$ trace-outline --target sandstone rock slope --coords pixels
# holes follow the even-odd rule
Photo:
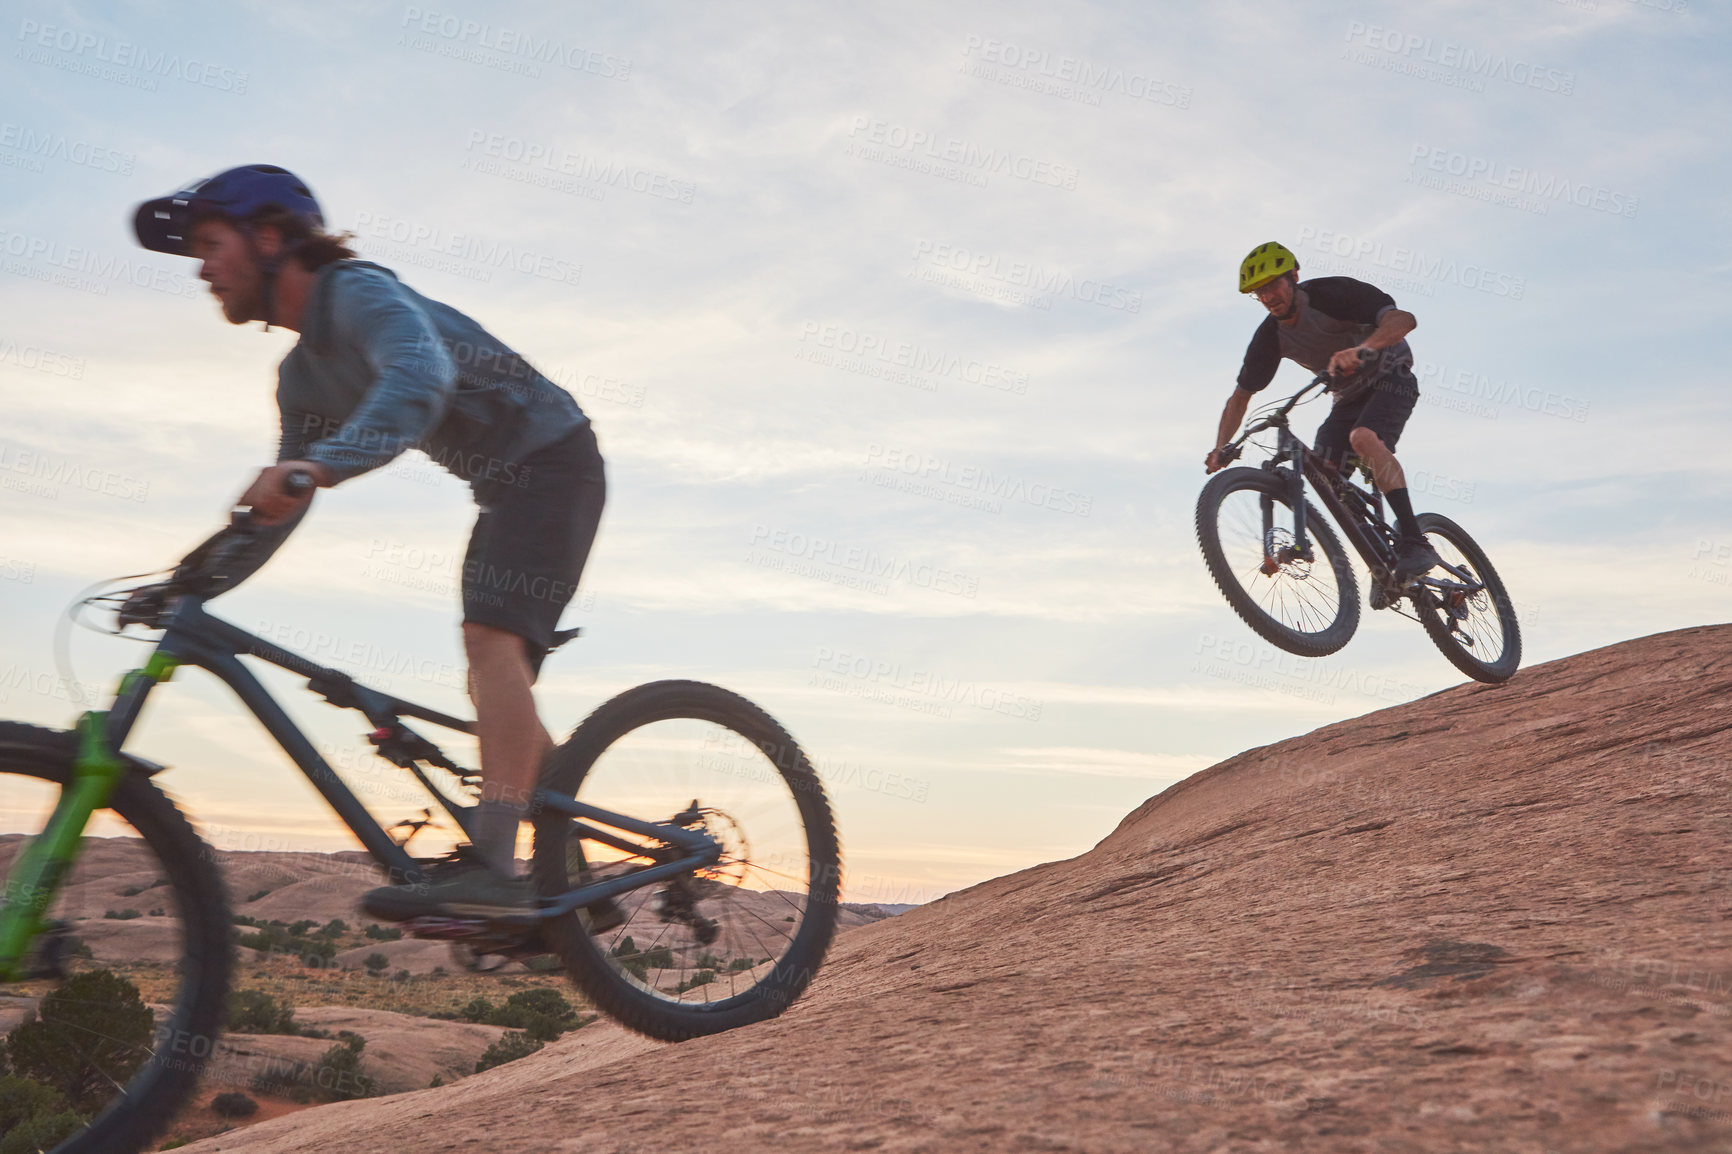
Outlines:
[[[536,1055],[441,1089],[308,1111],[185,1148],[195,1152],[339,1149],[351,1154],[462,1150],[649,1152],[736,1150],[1016,1151],[1712,1151],[1732,1144],[1732,887],[1732,626],[1652,636],[1529,669],[1504,688],[1467,685],[1237,756],[1150,799],[1089,853],[991,881],[842,938],[810,994],[779,1021],[677,1046],[655,1046],[596,1024]]]

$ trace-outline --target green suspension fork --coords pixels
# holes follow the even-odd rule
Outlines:
[[[65,786],[44,830],[28,842],[14,863],[0,897],[0,981],[15,981],[35,975],[26,960],[37,937],[52,924],[44,916],[81,849],[83,833],[95,812],[106,808],[128,767],[107,745],[108,713],[92,711],[82,715],[77,724],[78,748],[71,781]],[[155,651],[143,669],[129,671],[121,680],[119,698],[134,702],[152,684],[169,679],[177,663],[171,654]]]

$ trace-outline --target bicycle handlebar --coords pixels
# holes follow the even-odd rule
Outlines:
[[[1248,426],[1238,438],[1217,449],[1218,462],[1223,466],[1230,463],[1240,455],[1244,442],[1257,433],[1284,424],[1287,414],[1314,389],[1320,386],[1327,388],[1339,383],[1328,369],[1315,375],[1312,380],[1267,415]],[[1357,351],[1357,357],[1362,368],[1381,356],[1380,351],[1361,347]]]

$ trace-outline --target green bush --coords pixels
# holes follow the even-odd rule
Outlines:
[[[256,902],[266,896],[272,891],[268,887],[257,891],[249,895],[245,900],[248,903]]]
[[[363,966],[371,976],[377,977],[382,976],[389,965],[389,959],[382,953],[375,952],[368,955],[363,961]]]
[[[290,926],[278,920],[263,922],[236,917],[235,922],[253,927],[253,932],[235,934],[236,944],[271,954],[285,954],[298,957],[304,965],[316,967],[330,964],[337,951],[336,943],[325,937],[308,937],[305,932],[316,923],[308,921],[298,922]]]
[[[211,1102],[212,1111],[224,1118],[236,1118],[249,1116],[257,1112],[258,1108],[257,1102],[244,1093],[237,1091],[228,1091],[217,1095]]]
[[[38,1005],[36,1018],[21,1023],[9,1033],[7,1048],[15,1073],[55,1088],[74,1110],[93,1113],[112,1097],[115,1086],[125,1084],[148,1057],[153,1028],[153,1013],[141,1000],[136,986],[105,969],[78,974],[44,996]]]
[[[534,1053],[543,1047],[543,1041],[530,1037],[527,1033],[514,1031],[505,1034],[485,1051],[476,1064],[476,1074],[489,1069]]]
[[[502,1006],[495,1006],[485,998],[477,997],[464,1006],[459,1013],[464,1020],[521,1031],[538,1042],[550,1041],[579,1025],[576,1009],[557,991],[549,988],[537,987],[513,993]]]
[[[336,1101],[370,1097],[377,1093],[377,1081],[365,1074],[361,1056],[366,1040],[354,1032],[342,1031],[339,1035],[340,1040],[327,1050],[311,1072],[308,1093],[315,1098],[328,1101]]]
[[[401,927],[391,927],[387,928],[376,924],[369,924],[364,931],[364,936],[370,940],[389,941],[401,940],[403,934]]]
[[[294,1009],[288,1002],[279,1003],[272,995],[260,990],[246,989],[231,992],[228,1001],[228,1029],[238,1033],[295,1035],[301,1032],[293,1019]]]
[[[129,920],[138,918],[142,916],[141,912],[133,907],[118,911],[111,909],[104,912],[104,919],[123,920]]]
[[[0,1135],[7,1134],[23,1123],[35,1117],[58,1115],[66,1110],[65,1098],[56,1089],[24,1077],[0,1076]]]
[[[712,983],[717,975],[710,969],[699,969],[688,981],[683,981],[676,986],[675,993],[682,993],[695,988]]]
[[[336,918],[325,924],[319,931],[320,935],[333,938],[347,932],[349,928],[346,922],[340,918]]]
[[[89,1120],[70,1110],[55,1114],[37,1114],[7,1132],[0,1140],[0,1154],[36,1154],[40,1151],[49,1150],[84,1127]]]

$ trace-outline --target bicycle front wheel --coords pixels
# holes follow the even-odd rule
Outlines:
[[[1437,513],[1423,513],[1417,516],[1418,525],[1446,566],[1432,569],[1411,594],[1419,619],[1436,646],[1456,668],[1475,680],[1496,685],[1507,681],[1519,668],[1521,653],[1520,630],[1512,602],[1500,578],[1485,553],[1459,525]]]
[[[675,1042],[776,1016],[804,991],[828,950],[837,919],[841,863],[835,826],[822,784],[794,740],[761,709],[730,691],[694,681],[661,681],[634,688],[599,707],[551,756],[541,784],[551,791],[635,819],[701,829],[723,846],[722,858],[712,865],[628,891],[616,899],[621,923],[600,930],[595,907],[547,923],[544,935],[590,1001],[634,1031]],[[554,898],[584,882],[643,869],[668,853],[653,845],[636,854],[583,834],[576,822],[557,814],[535,818],[534,879],[539,895]]]
[[[127,1154],[144,1149],[165,1128],[193,1090],[222,1024],[231,966],[229,905],[211,854],[184,817],[140,769],[123,776],[106,809],[96,814],[75,862],[46,913],[58,926],[38,943],[37,957],[56,975],[0,984],[0,1021],[5,1021],[11,1077],[35,1084],[13,1087],[12,1101],[34,1103],[26,1117],[0,1119],[0,1141],[21,1150],[51,1149],[56,1154]],[[0,721],[0,871],[9,873],[28,835],[42,831],[73,774],[75,734]]]
[[[1359,609],[1353,573],[1337,537],[1316,507],[1306,504],[1306,549],[1298,548],[1294,505],[1287,485],[1266,470],[1242,467],[1221,471],[1205,486],[1198,503],[1196,522],[1199,543],[1211,575],[1233,609],[1258,634],[1284,650],[1306,657],[1321,657],[1341,649],[1357,629]]]

